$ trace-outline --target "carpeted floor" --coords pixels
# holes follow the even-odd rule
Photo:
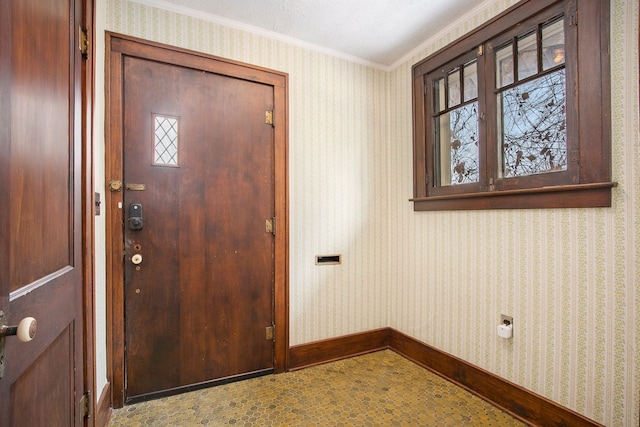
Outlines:
[[[109,427],[128,426],[389,426],[521,426],[525,425],[479,398],[389,350],[378,352],[288,373],[260,377],[132,405],[113,411]]]

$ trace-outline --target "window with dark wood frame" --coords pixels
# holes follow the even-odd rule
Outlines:
[[[609,20],[609,0],[543,0],[539,1],[522,1],[479,28],[413,66],[414,146],[414,210],[457,210],[523,208],[611,207],[611,158]]]

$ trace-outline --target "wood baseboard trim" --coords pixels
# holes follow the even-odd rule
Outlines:
[[[106,427],[110,420],[112,410],[111,399],[111,386],[108,382],[103,389],[97,403],[94,415],[94,427]]]
[[[419,365],[467,390],[530,425],[556,427],[568,426],[577,427],[603,427],[602,425],[571,410],[456,357],[391,328],[384,328],[295,346],[289,348],[289,363],[288,370],[292,371],[386,349],[390,349]],[[95,427],[107,427],[111,414],[111,388],[109,382],[103,390],[96,408],[95,419]]]
[[[339,337],[291,347],[289,351],[289,370],[296,370],[385,349],[389,349],[487,401],[531,426],[559,427],[563,426],[582,427],[603,427],[602,425],[552,401],[534,393],[478,367],[391,328],[384,328],[376,330]]]
[[[296,370],[329,362],[364,354],[388,348],[390,328],[383,328],[376,330],[360,333],[294,346],[289,349],[289,362],[288,371]]]
[[[428,345],[422,342],[390,328],[389,337],[389,347],[397,353],[456,384],[507,412],[526,423],[535,426],[545,426],[602,427],[602,425],[554,402],[456,357]]]

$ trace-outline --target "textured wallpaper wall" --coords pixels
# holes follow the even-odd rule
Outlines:
[[[118,32],[280,70],[289,73],[290,235],[290,323],[291,345],[390,326],[573,409],[608,426],[637,426],[640,346],[640,286],[640,246],[638,102],[638,5],[636,0],[612,0],[613,142],[614,180],[618,181],[612,209],[503,211],[414,213],[409,199],[412,194],[411,65],[515,3],[507,0],[488,0],[423,45],[420,50],[389,72],[290,43],[219,25],[211,21],[126,0],[98,0],[98,71],[104,68],[102,30]],[[103,272],[97,265],[98,379],[105,378]],[[103,75],[97,75],[96,191],[104,191],[101,114]],[[494,333],[501,313],[514,316],[515,338],[506,342]],[[343,265],[316,267],[314,255],[342,253]],[[103,251],[103,224],[97,223],[97,264]]]
[[[638,118],[638,1],[612,0],[612,76],[613,179],[620,185],[614,190],[612,209],[588,209],[413,213],[405,199],[412,185],[411,164],[411,123],[410,66],[458,37],[515,1],[493,1],[425,45],[423,50],[391,73],[391,96],[390,207],[390,247],[394,248],[389,291],[391,326],[436,347],[459,357],[609,426],[638,426],[639,345],[640,209]],[[505,341],[495,334],[501,313],[514,316],[514,339]]]

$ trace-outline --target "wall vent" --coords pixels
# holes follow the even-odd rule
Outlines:
[[[330,265],[341,264],[341,256],[340,254],[337,254],[333,255],[318,255],[315,257],[316,261],[315,260],[316,265]]]

